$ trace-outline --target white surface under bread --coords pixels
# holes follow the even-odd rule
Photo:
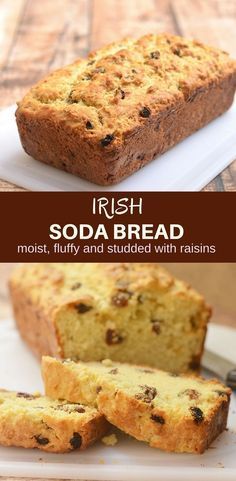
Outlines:
[[[234,159],[236,155],[236,138],[235,134],[236,114],[236,100],[229,111],[186,139],[166,153],[155,159],[142,169],[113,187],[101,187],[32,159],[24,153],[19,140],[14,114],[16,106],[12,106],[0,112],[0,141],[1,145],[0,162],[0,178],[30,190],[49,191],[167,191],[199,191],[228,166]]]
[[[142,481],[146,478],[150,481],[157,481],[157,472],[159,481],[199,481],[200,477],[202,481],[235,481],[236,477],[236,395],[232,399],[228,424],[229,430],[217,438],[209,450],[202,455],[195,455],[166,453],[149,447],[144,444],[118,432],[118,444],[114,447],[106,447],[101,443],[97,443],[83,453],[74,452],[69,454],[59,455],[47,453],[39,453],[35,450],[27,450],[19,448],[10,448],[0,447],[0,475],[11,476],[78,479],[110,481]],[[40,373],[40,365],[33,355],[20,338],[12,320],[1,321],[0,328],[0,387],[8,389],[15,389],[23,391],[34,391],[43,389]],[[210,324],[206,347],[220,354],[225,355],[236,364],[236,354],[235,350],[236,338],[236,329],[229,328]]]

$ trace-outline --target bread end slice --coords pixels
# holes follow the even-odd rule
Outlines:
[[[16,392],[0,390],[0,444],[6,446],[15,446],[27,448],[37,448],[44,451],[57,453],[61,453],[85,449],[97,440],[102,438],[108,431],[109,425],[104,416],[95,409],[85,406],[80,403],[70,403],[66,401],[49,399],[48,397],[20,392]]]

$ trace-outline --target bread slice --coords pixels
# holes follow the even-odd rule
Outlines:
[[[85,361],[100,361],[108,357],[115,361],[146,365],[178,373],[199,367],[210,311],[203,297],[184,282],[173,277],[168,271],[157,264],[125,263],[89,264],[57,263],[25,265],[18,267],[11,278],[10,287],[16,322],[22,336],[39,356],[46,355]]]
[[[226,427],[231,390],[215,380],[208,381],[198,377],[184,375],[180,376],[154,369],[117,363],[107,360],[100,363],[88,363],[68,361],[63,362],[49,357],[44,357],[42,363],[42,370],[46,393],[54,398],[60,398],[75,402],[81,402],[95,406],[112,424],[139,440],[148,442],[150,446],[168,451],[196,453],[202,453],[210,444]]]
[[[0,390],[0,444],[6,446],[15,446],[27,448],[37,448],[45,451],[59,453],[68,452],[74,450],[84,450],[91,444],[102,437],[108,430],[109,424],[102,415],[94,408],[75,403],[70,403],[63,401],[53,400],[43,396],[30,394],[21,392],[13,392]]]

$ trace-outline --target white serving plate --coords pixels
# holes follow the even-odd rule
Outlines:
[[[152,161],[142,169],[113,187],[101,187],[72,175],[38,162],[26,155],[21,147],[15,122],[14,114],[16,107],[12,106],[0,112],[0,178],[31,190],[42,191],[154,191],[199,191],[228,166],[236,157],[236,136],[235,132],[236,116],[236,99],[230,110],[205,127],[186,139],[166,153]]]
[[[208,451],[202,455],[198,455],[165,453],[159,450],[152,448],[125,435],[118,433],[119,443],[114,447],[107,447],[99,442],[84,452],[74,452],[64,455],[45,453],[38,450],[28,450],[21,448],[12,448],[0,447],[0,476],[8,476],[46,478],[67,478],[94,480],[138,481],[147,479],[151,481],[200,481],[215,481],[219,480],[232,481],[236,479],[236,396],[233,396],[229,419],[229,430],[219,437]],[[38,362],[20,338],[12,320],[0,321],[0,387],[8,389],[13,389],[32,392],[36,390],[42,391],[43,387],[40,374],[40,367]],[[236,362],[236,353],[234,348],[236,341],[236,330],[211,325],[206,345],[217,352],[226,353]]]

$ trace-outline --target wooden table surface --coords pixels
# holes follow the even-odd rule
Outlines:
[[[1,108],[16,102],[30,86],[50,71],[74,60],[78,57],[86,55],[89,51],[127,35],[137,36],[150,32],[159,32],[166,31],[196,38],[227,50],[236,58],[236,0],[230,0],[56,0],[0,0],[0,67],[2,71],[0,77],[0,104]],[[236,191],[236,160],[226,170],[209,184],[204,190],[211,191]],[[22,189],[6,182],[0,180],[0,191],[14,191]]]

